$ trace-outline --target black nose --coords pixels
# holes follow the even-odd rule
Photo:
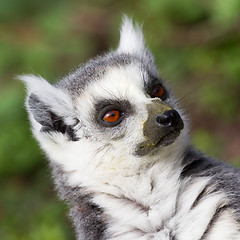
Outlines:
[[[161,126],[162,127],[169,129],[169,131],[178,130],[179,130],[183,129],[184,125],[182,120],[179,114],[176,110],[167,110],[169,111],[165,111],[162,115],[156,117],[157,124]]]

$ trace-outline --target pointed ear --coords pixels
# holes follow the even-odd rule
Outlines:
[[[136,54],[141,53],[145,50],[144,41],[144,40],[141,27],[137,24],[134,27],[132,20],[130,19],[126,16],[124,16],[122,22],[122,24],[120,32],[120,40],[119,45],[117,49],[118,54],[119,53]]]
[[[74,118],[74,109],[72,101],[69,95],[62,90],[53,86],[41,77],[37,77],[33,75],[25,75],[17,77],[26,84],[27,92],[27,96],[25,105],[29,114],[29,117],[33,127],[34,132],[42,132],[49,133],[56,132],[60,133],[65,134],[72,140],[76,140],[72,127],[76,124],[76,118]]]

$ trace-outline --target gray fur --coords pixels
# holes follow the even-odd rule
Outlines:
[[[209,199],[213,196],[219,199],[217,193],[222,193],[230,201],[219,201],[214,208],[214,213],[203,230],[199,239],[202,240],[208,237],[220,216],[229,209],[234,216],[234,221],[238,222],[238,231],[240,224],[240,171],[221,162],[204,156],[187,143],[187,121],[178,106],[175,99],[167,92],[167,99],[154,99],[151,95],[151,89],[157,84],[165,85],[158,76],[152,55],[146,48],[137,53],[122,53],[117,50],[98,57],[81,66],[69,75],[63,78],[53,86],[43,83],[44,87],[48,92],[48,97],[42,102],[41,97],[45,92],[38,93],[37,88],[30,92],[26,103],[36,137],[49,156],[54,181],[60,198],[68,203],[70,210],[69,215],[72,221],[78,240],[98,240],[117,239],[127,239],[128,234],[135,234],[143,239],[163,239],[157,236],[164,236],[164,239],[183,239],[180,231],[181,219],[185,219],[181,214],[182,209],[181,200],[187,193],[186,188],[195,180],[199,180],[199,186],[206,180],[207,184],[195,196],[186,195],[190,198],[191,208],[187,211],[188,217],[205,199]],[[127,99],[119,99],[110,94],[106,98],[95,96],[91,106],[94,109],[80,109],[76,103],[81,97],[88,98],[84,93],[88,87],[103,79],[108,72],[115,67],[127,74],[126,67],[132,65],[137,66],[137,74],[141,74],[141,84],[140,89],[146,104],[141,108],[137,105],[142,103],[134,94]],[[171,131],[157,124],[156,120],[170,109],[176,110],[181,121]],[[133,221],[127,227],[121,214],[117,215],[117,211],[121,211],[120,207],[124,208],[128,204],[132,210],[147,219],[145,226],[134,225],[139,219],[129,219]],[[116,125],[102,122],[105,108],[112,105],[123,112],[121,121]],[[157,222],[150,218],[154,208],[165,210],[163,205],[171,202],[173,207],[167,215]],[[126,186],[114,181],[115,173],[109,178],[103,179],[105,172],[108,167],[126,178]],[[94,175],[92,187],[77,174],[85,174],[92,163],[95,169],[86,179]],[[150,206],[143,199],[146,195],[140,191],[142,195],[135,194],[141,187],[149,192],[150,198],[156,205]],[[86,159],[91,161],[83,169],[79,170],[80,163]],[[51,92],[55,94],[53,100],[57,105],[48,103]],[[86,151],[87,143],[94,157],[90,158]],[[78,153],[79,147],[82,152],[70,158],[73,148]],[[141,129],[136,132],[140,120],[145,116]],[[125,150],[132,143],[135,148],[132,152]],[[161,141],[165,137],[170,137],[164,146]],[[160,191],[156,193],[156,189],[165,189],[169,195]],[[169,182],[173,190],[164,188]],[[105,164],[103,168],[98,171],[100,164]],[[158,211],[152,215],[162,216]],[[139,100],[132,103],[131,97]],[[67,152],[60,152],[66,146]],[[96,185],[102,187],[102,189],[96,189]],[[116,203],[116,209],[110,208]],[[118,147],[123,143],[122,147],[119,151]],[[79,142],[84,145],[74,145]],[[122,168],[122,162],[127,165]],[[110,201],[110,207],[105,201]],[[68,111],[61,111],[66,107]],[[132,140],[131,136],[138,136]],[[99,160],[95,166],[95,159]],[[134,31],[130,26],[128,30]],[[85,118],[80,115],[85,113]],[[139,164],[139,169],[134,167]],[[71,182],[72,178],[77,182]],[[140,32],[135,33],[138,37]],[[233,221],[230,216],[229,222]],[[140,108],[140,113],[136,110]],[[135,161],[133,165],[130,161]],[[116,161],[117,156],[120,160]],[[120,228],[119,232],[116,226]]]
[[[35,94],[31,94],[29,97],[28,102],[29,107],[32,113],[35,120],[42,125],[41,131],[50,133],[53,132],[60,132],[67,135],[70,141],[77,141],[78,139],[75,135],[74,131],[73,129],[74,125],[69,125],[65,123],[63,118],[62,117],[55,114],[54,109],[52,109],[45,103],[38,99],[38,98]],[[76,125],[78,122],[78,120],[76,120]]]
[[[143,68],[147,70],[152,77],[157,77],[156,70],[154,66],[154,61],[151,53],[147,49],[140,57],[136,55],[124,54],[119,54],[115,52],[111,52],[105,55],[96,57],[95,59],[90,60],[85,64],[84,64],[78,68],[73,72],[67,76],[56,83],[55,86],[65,90],[69,91],[73,98],[80,96],[84,91],[85,87],[94,82],[99,80],[105,73],[107,69],[116,66],[120,67],[127,65],[131,63],[136,63],[140,64]]]
[[[239,169],[237,169],[225,163],[206,156],[196,150],[192,147],[189,147],[186,152],[183,164],[184,167],[181,176],[184,178],[189,177],[193,178],[200,177],[211,177],[211,186],[215,186],[215,191],[222,191],[226,192],[229,197],[230,201],[228,206],[233,209],[236,214],[236,218],[240,224],[240,173]]]
[[[69,217],[71,218],[76,234],[76,238],[80,240],[80,239],[93,240],[106,240],[105,231],[107,227],[102,215],[102,210],[100,206],[97,206],[93,203],[91,201],[92,196],[88,193],[87,193],[85,189],[78,187],[72,187],[67,184],[67,174],[63,171],[59,165],[54,163],[49,163],[52,170],[53,179],[57,190],[59,194],[59,198],[66,201],[70,207]]]
[[[46,130],[49,129],[53,129],[53,124],[51,116],[51,113],[52,111],[49,106],[47,106],[44,102],[40,101],[36,95],[35,94],[31,94],[29,97],[28,102],[29,107],[36,121],[40,123]]]

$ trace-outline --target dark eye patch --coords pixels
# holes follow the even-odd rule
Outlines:
[[[98,123],[100,125],[104,127],[114,127],[120,124],[122,120],[132,113],[133,109],[129,101],[125,101],[107,100],[102,100],[104,101],[99,101],[95,106],[95,119]]]
[[[146,89],[149,96],[151,96],[153,98],[159,98],[164,101],[165,100],[169,97],[169,96],[168,92],[160,79],[154,78],[153,78],[146,87],[148,89]]]

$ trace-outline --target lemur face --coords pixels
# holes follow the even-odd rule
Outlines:
[[[144,46],[143,37],[139,27],[134,28],[130,20],[125,19],[122,26],[120,43],[118,49],[104,56],[91,60],[76,71],[55,84],[51,85],[41,78],[33,76],[22,76],[21,79],[27,83],[28,93],[26,104],[32,124],[34,134],[43,149],[52,161],[62,165],[64,170],[72,173],[71,181],[76,183],[82,181],[89,176],[92,178],[106,175],[124,174],[122,173],[137,171],[143,167],[155,161],[165,161],[178,157],[184,150],[187,138],[186,120],[171,93],[157,73],[152,55]]]
[[[87,110],[80,114],[79,118],[84,115],[84,121],[88,128],[92,132],[88,134],[97,142],[103,144],[103,148],[111,145],[111,148],[122,151],[137,157],[143,157],[147,155],[152,154],[159,149],[163,151],[164,147],[172,144],[179,136],[184,126],[183,120],[179,113],[169,92],[160,79],[152,76],[147,71],[140,63],[136,62],[131,64],[109,68],[104,75],[99,81],[93,83],[86,87],[83,95],[76,99],[76,106],[79,112],[84,109]]]

